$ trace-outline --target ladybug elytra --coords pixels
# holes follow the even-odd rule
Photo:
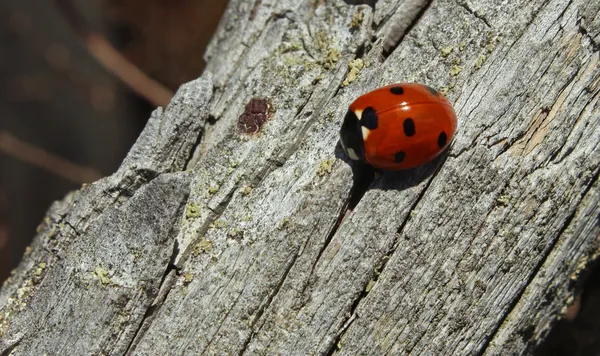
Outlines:
[[[421,84],[411,83],[401,83],[382,87],[361,96],[351,104],[343,122],[340,132],[342,146],[347,154],[352,160],[363,161],[377,168],[397,170],[411,168],[431,161],[448,147],[455,133],[457,125],[456,115],[451,105],[443,95],[434,89]]]

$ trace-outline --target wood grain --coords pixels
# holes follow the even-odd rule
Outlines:
[[[207,72],[197,81],[187,84],[164,112],[158,110],[118,172],[54,205],[29,254],[0,293],[0,351],[61,353],[152,354],[529,354],[566,310],[584,273],[600,252],[599,202],[600,136],[599,6],[582,0],[522,1],[500,4],[489,1],[377,2],[375,8],[338,1],[232,1],[207,52]],[[440,88],[454,105],[460,123],[457,134],[448,154],[414,170],[378,173],[352,211],[347,208],[361,174],[344,156],[338,144],[339,125],[348,104],[360,94],[384,84],[415,81]],[[267,98],[275,110],[265,125],[254,135],[239,134],[236,120],[252,97]]]

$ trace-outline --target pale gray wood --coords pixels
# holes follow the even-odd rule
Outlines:
[[[599,254],[600,90],[600,5],[583,0],[464,1],[377,1],[375,8],[338,1],[231,1],[207,55],[207,71],[200,79],[185,86],[164,113],[159,109],[117,173],[66,198],[52,207],[30,252],[0,293],[0,352],[63,354],[406,354],[528,354],[540,342],[574,296],[576,283]],[[340,122],[350,102],[360,94],[387,83],[417,81],[442,89],[454,104],[460,125],[449,154],[415,170],[378,174],[354,210],[346,211],[355,177],[337,142]],[[266,125],[255,135],[239,134],[235,125],[251,97],[267,97],[275,110]],[[205,126],[209,116],[217,121]]]

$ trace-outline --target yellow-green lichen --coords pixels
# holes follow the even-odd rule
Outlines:
[[[282,44],[278,49],[279,54],[284,54],[290,52],[294,52],[299,50],[302,48],[302,44],[300,41],[294,40],[292,41],[287,42],[287,41],[282,43]]]
[[[463,71],[463,67],[459,65],[454,65],[451,69],[450,74],[452,77],[456,76]]]
[[[448,57],[454,50],[454,47],[452,46],[445,46],[447,47],[443,47],[440,51],[440,55],[444,58]]]
[[[252,190],[252,187],[250,186],[246,186],[246,187],[242,189],[242,195],[244,195],[245,196],[250,194]]]
[[[220,188],[220,186],[218,185],[213,185],[209,187],[208,192],[208,193],[212,195],[218,192]]]
[[[194,203],[190,203],[192,204],[188,204],[186,208],[186,217],[189,218],[196,218],[200,217],[201,213],[199,205]]]
[[[332,40],[328,36],[327,31],[318,31],[315,36],[316,44],[319,49],[324,55],[323,59],[320,61],[325,69],[332,69],[337,62],[341,57],[341,53],[338,49],[332,48]]]
[[[329,48],[330,44],[330,40],[329,39],[326,31],[318,31],[315,36],[316,44],[321,51],[323,51]]]
[[[194,247],[192,253],[195,256],[208,252],[212,249],[213,245],[213,241],[203,239],[197,243]]]
[[[480,55],[475,62],[474,66],[476,70],[480,69],[483,64],[484,64],[487,59],[487,56],[485,55]]]
[[[238,240],[243,238],[243,230],[237,227],[235,227],[233,228],[227,232],[227,236],[230,238],[234,239],[238,239]]]
[[[332,49],[327,52],[327,53],[324,59],[323,64],[324,68],[327,69],[332,69],[337,62],[340,58],[341,57],[341,53],[337,50],[336,49]]]
[[[374,271],[375,275],[379,275],[380,274],[382,269],[385,264],[389,259],[391,257],[387,256],[384,256],[384,257],[380,263],[376,266],[375,265]]]
[[[227,221],[219,219],[219,220],[214,221],[210,226],[210,227],[218,229],[224,228],[228,226],[229,225],[227,222]]]
[[[109,272],[105,269],[99,266],[94,269],[94,275],[99,279],[102,284],[106,286],[107,285],[111,282],[110,278],[108,276]]]
[[[5,314],[10,314],[7,312],[5,313],[0,313],[0,338],[4,337],[9,328],[9,323]]]
[[[343,88],[344,87],[355,81],[358,75],[362,69],[364,65],[362,59],[358,58],[357,59],[351,60],[348,64],[349,71],[347,76],[344,80],[342,84]]]
[[[46,263],[44,262],[40,262],[42,263],[39,263],[37,268],[35,269],[34,273],[36,276],[40,276],[43,272],[46,267]]]
[[[183,275],[183,283],[187,285],[187,284],[191,283],[194,277],[194,275],[192,273],[188,272],[184,274]]]
[[[352,18],[350,23],[350,27],[351,29],[355,29],[359,28],[363,21],[363,14],[361,9],[359,9],[359,10],[353,13]]]
[[[374,280],[370,280],[367,284],[365,288],[365,292],[368,293],[369,293],[375,284],[377,282]]]
[[[486,51],[488,54],[494,51],[495,47],[496,47],[496,43],[501,41],[501,37],[496,35],[493,31],[487,31],[485,35],[485,39],[481,42],[481,47],[484,47]]]
[[[330,174],[332,171],[333,165],[335,161],[334,159],[328,159],[321,162],[318,170],[317,171],[317,175],[321,177],[325,176],[326,174]]]
[[[53,226],[51,230],[48,233],[47,238],[51,240],[54,240],[57,236],[59,233],[59,232],[56,228],[56,226]],[[59,225],[59,227],[58,228],[62,230],[64,227],[64,225]]]
[[[509,204],[510,200],[510,195],[506,194],[502,195],[496,200],[500,205],[506,206]]]
[[[288,217],[287,217],[283,219],[282,220],[278,226],[278,230],[282,230],[287,229],[290,225],[290,221]]]
[[[498,236],[502,238],[512,237],[514,235],[511,232],[503,229],[498,232]]]

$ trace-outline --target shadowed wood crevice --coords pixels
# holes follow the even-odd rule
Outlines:
[[[408,1],[400,2],[401,4],[386,24],[388,26],[381,31],[380,34],[385,33],[382,55],[384,60],[401,44],[403,39],[420,20],[432,4],[434,0],[412,0]]]

